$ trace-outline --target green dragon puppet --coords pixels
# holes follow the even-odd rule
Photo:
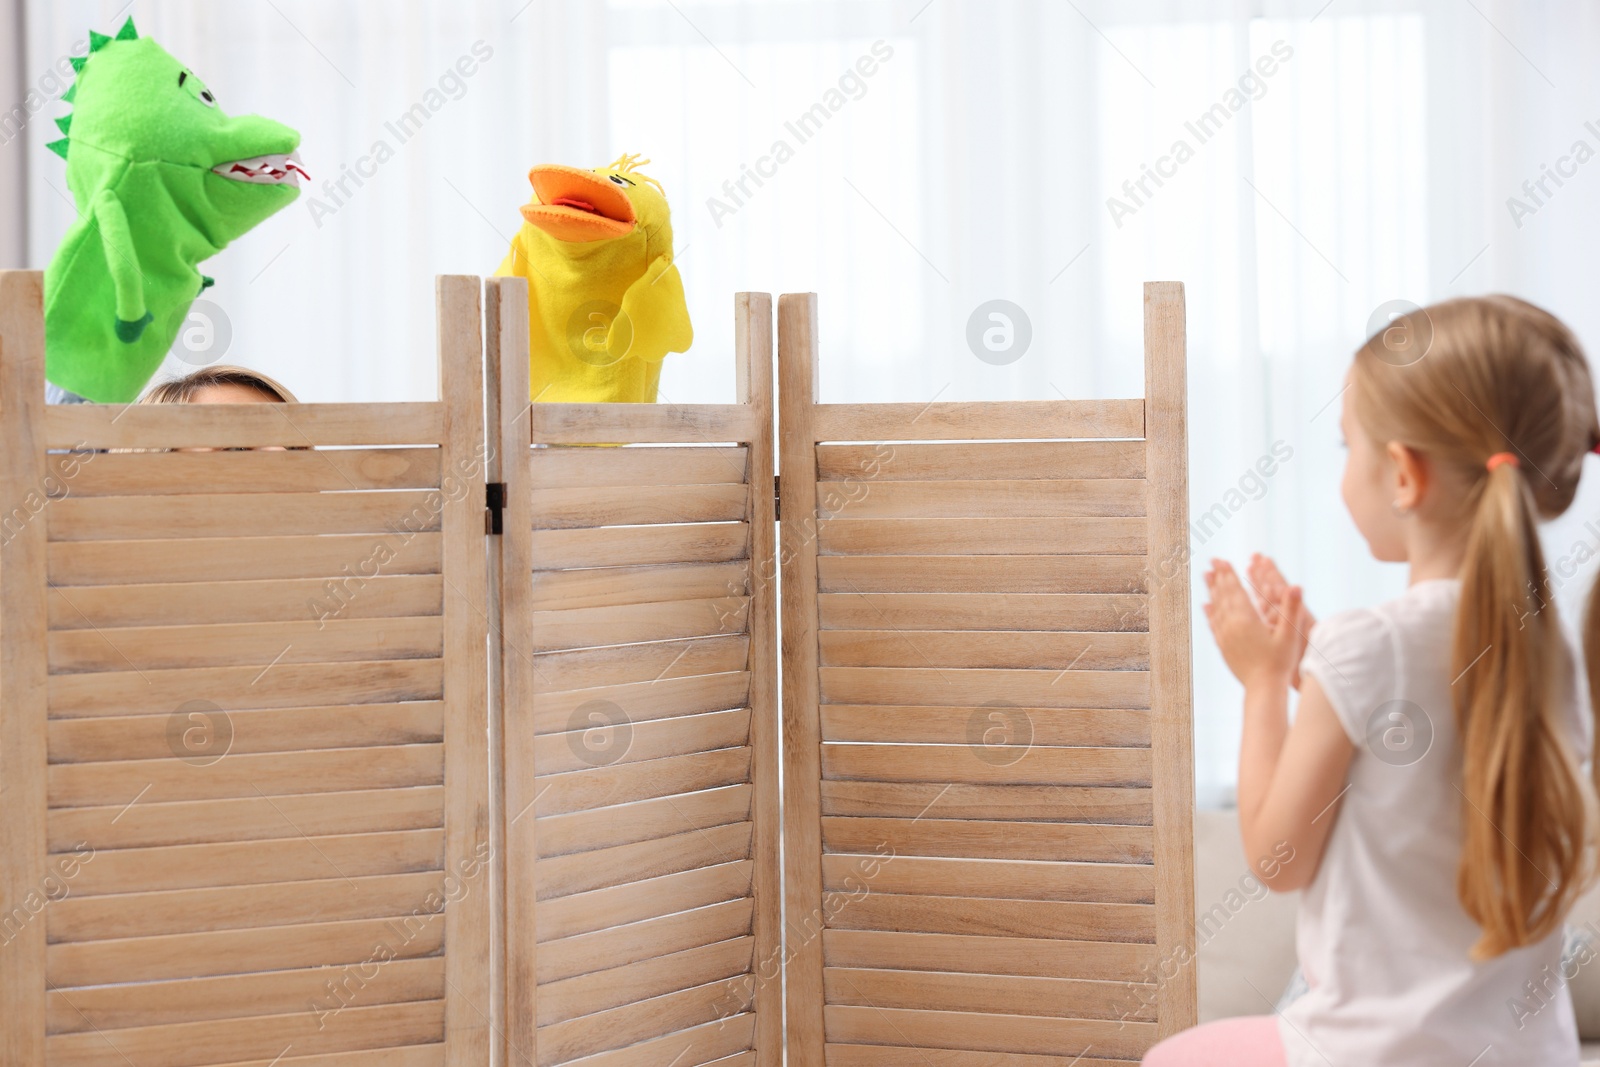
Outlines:
[[[151,39],[140,39],[130,17],[114,38],[91,32],[89,55],[71,58],[78,77],[62,99],[75,105],[72,113],[56,120],[65,137],[48,145],[66,160],[66,179],[78,211],[45,275],[46,378],[55,385],[94,402],[132,402],[168,352],[194,299],[212,282],[196,266],[296,198],[301,170],[296,154],[298,132],[261,116],[228,117],[201,80]]]

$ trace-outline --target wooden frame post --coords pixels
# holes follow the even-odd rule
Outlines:
[[[47,729],[46,592],[45,451],[41,443],[45,382],[41,273],[37,272],[0,271],[0,510],[0,673],[6,699],[0,709],[0,892],[0,1062],[8,1067],[41,1064],[45,1059]]]
[[[1191,666],[1185,298],[1182,282],[1149,282],[1144,286],[1144,315],[1147,469],[1150,540],[1148,570],[1155,850],[1165,860],[1157,873],[1157,942],[1183,963],[1172,978],[1161,976],[1156,1006],[1160,1038],[1196,1024],[1197,1002],[1193,836],[1194,783]]]
[[[816,342],[817,296],[810,294],[784,294],[779,301],[779,385],[781,456],[781,570],[784,590],[782,641],[783,674],[785,872],[788,1058],[791,1064],[822,1064],[824,1056],[823,926],[821,856],[821,736],[818,707],[816,489],[816,440],[811,417],[818,387]]]

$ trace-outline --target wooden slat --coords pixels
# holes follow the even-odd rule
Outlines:
[[[705,1024],[625,1048],[569,1061],[564,1067],[659,1067],[664,1064],[680,1067],[752,1067],[754,1060],[741,1050],[749,1049],[754,1039],[755,1017],[747,1013]]]
[[[864,482],[986,479],[1001,476],[1010,479],[1059,479],[1068,471],[1075,478],[1135,479],[1145,477],[1145,445],[1139,440],[1082,440],[1045,442],[993,441],[946,443],[891,443],[822,445],[817,448],[818,478],[825,480],[853,479]]]
[[[711,1023],[749,1009],[750,993],[741,979],[724,979],[719,981],[679,991],[636,1004],[621,1006],[598,1014],[540,1028],[538,1038],[539,1055],[551,1064],[622,1048],[695,1026]]]
[[[445,1058],[443,1041],[416,1045],[313,1055],[303,1057],[292,1055],[246,1061],[228,1065],[228,1067],[444,1067]]]
[[[832,891],[889,893],[1117,903],[1153,903],[1154,879],[1152,867],[1142,864],[1036,862],[1012,860],[930,858],[900,855],[881,860],[876,853],[869,855],[832,854],[823,856],[824,888]]]
[[[133,449],[303,447],[345,445],[384,446],[438,443],[443,419],[442,404],[430,402],[368,403],[343,403],[194,406],[94,404],[52,406],[46,410],[43,425],[46,447],[54,449],[88,448]]]
[[[750,860],[736,860],[544,901],[536,912],[538,939],[546,942],[750,896],[753,865]]]
[[[537,868],[536,885],[541,904],[553,898],[600,889],[696,868],[750,859],[751,828],[749,823],[736,823],[637,843],[542,859]]]
[[[527,808],[530,814],[553,815],[609,805],[617,805],[748,782],[750,777],[751,756],[747,748],[733,748],[708,752],[541,777],[538,781],[537,802]]]
[[[533,750],[535,772],[542,775],[631,762],[637,762],[748,745],[751,719],[747,708],[633,723],[623,707],[613,705],[586,714],[587,725],[564,733],[544,735],[534,739]]]
[[[1009,478],[961,481],[886,480],[868,485],[857,481],[818,481],[819,515],[827,517],[880,518],[1143,516],[1145,512],[1145,482],[1141,479],[1013,479]]]
[[[338,998],[358,994],[359,1003],[369,1005],[439,999],[445,994],[442,957],[390,960],[378,968],[338,969],[332,982],[337,996],[329,991],[330,968],[318,967],[240,975],[55,990],[48,995],[48,1025],[50,1033],[75,1033],[93,1029],[106,1030],[301,1012],[314,1004],[329,1012],[328,1023],[338,1017],[330,1014],[344,1002]]]
[[[1104,825],[1055,825],[1036,822],[1007,822],[926,818],[919,820],[849,817],[824,817],[823,822],[824,847],[831,852],[867,853],[884,848],[892,849],[894,856],[930,856],[1144,864],[1151,863],[1151,831],[1148,827]]]
[[[1073,787],[1018,784],[972,784],[941,782],[824,781],[821,785],[823,811],[828,815],[853,816],[907,817],[930,815],[936,817],[1020,821],[1034,819],[1050,822],[1095,822],[1149,826],[1153,817],[1149,788]]]
[[[443,920],[437,912],[417,915],[405,912],[393,917],[249,929],[58,944],[49,946],[46,979],[53,987],[140,982],[249,973],[323,965],[366,964],[372,960],[418,958],[438,954],[443,944]]]
[[[220,624],[124,628],[112,634],[92,629],[55,630],[49,638],[49,656],[52,673],[136,669],[147,670],[251,664],[330,662],[384,658],[439,658],[443,650],[443,633],[438,616],[411,618],[305,620],[298,622]]]
[[[534,571],[532,588],[532,603],[537,610],[607,607],[670,600],[691,600],[746,596],[749,591],[749,563],[741,561],[707,564],[674,564],[644,567],[619,567],[555,571]]]
[[[1150,706],[1150,673],[1137,671],[1038,670],[830,667],[818,671],[824,703],[865,704],[902,703],[941,706],[1003,707],[1008,705],[1069,708],[1145,708]]]
[[[332,878],[258,886],[210,888],[66,898],[56,902],[48,912],[48,934],[52,943],[124,938],[337,921],[433,912],[442,900],[443,872],[418,873],[356,878]]]
[[[1140,593],[1146,589],[1145,557],[1136,555],[926,555],[825,556],[818,560],[820,591],[827,593],[978,593]]]
[[[589,722],[585,711],[612,707],[625,710],[629,719],[635,723],[749,706],[751,672],[731,671],[717,674],[702,674],[551,693],[538,693],[530,718],[533,731],[538,735],[566,731]]]
[[[1146,982],[1159,957],[1156,945],[1121,942],[1074,942],[1034,936],[951,935],[929,933],[832,929],[821,935],[828,966],[890,968],[987,974],[1017,975],[1139,983]]]
[[[256,754],[219,754],[215,761],[202,763],[186,757],[52,765],[48,771],[49,801],[53,808],[108,805],[148,790],[152,798],[164,801],[205,800],[265,795],[364,790],[440,784],[444,778],[444,745],[437,743]]]
[[[60,1035],[48,1039],[47,1052],[52,1067],[124,1067],[131,1062],[150,1067],[185,1067],[274,1056],[289,1048],[302,1053],[339,1052],[437,1041],[444,1033],[445,1001],[436,1000],[392,1005],[357,1005],[343,1009],[337,1023],[323,1026],[317,1014],[306,1012],[236,1020],[154,1026],[131,1030]]]
[[[1062,400],[1058,401],[837,404],[816,404],[809,432],[813,441],[839,442],[1102,438],[1135,438],[1144,437],[1144,406],[1140,400]]]
[[[540,990],[537,1005],[537,1023],[541,1026],[595,1013],[719,979],[748,974],[753,966],[754,937],[739,937],[607,970],[547,984]]]
[[[755,1067],[757,1054],[753,1049],[747,1051],[720,1058],[708,1064],[702,1065],[702,1067]]]
[[[826,1047],[826,1067],[1140,1067],[1137,1060],[1076,1056],[1033,1055],[982,1051],[939,1049],[871,1044],[829,1043]]]
[[[436,490],[403,490],[379,492],[176,494],[158,497],[67,497],[54,502],[47,515],[50,540],[122,540],[226,536],[233,533],[285,535],[383,533],[399,528],[419,532],[437,529],[443,496]]]
[[[613,647],[540,654],[532,657],[532,665],[540,694],[546,696],[557,692],[636,683],[651,683],[694,676],[747,670],[749,639],[743,635],[726,635],[688,640],[660,642],[634,647]]]
[[[532,537],[532,554],[542,568],[574,568],[720,562],[747,558],[749,553],[749,527],[743,522],[730,522],[638,527],[613,527],[590,529],[536,531]]]
[[[0,901],[7,912],[37,902],[51,872],[46,851],[46,543],[46,525],[37,511],[55,504],[44,501],[45,451],[43,276],[40,272],[4,271],[0,273],[0,500],[7,512],[0,520],[4,536],[0,538],[0,781],[5,788],[4,818],[0,818]],[[0,977],[0,1063],[29,1065],[45,1063],[45,989],[41,977],[47,956],[44,923],[26,920],[17,931],[7,928]]]
[[[830,968],[824,972],[829,1003],[907,1009],[1064,1017],[1069,1018],[1153,1021],[1155,1013],[1132,997],[1123,983],[1028,977],[952,974],[939,972]]]
[[[1147,710],[1027,708],[975,708],[829,704],[821,708],[824,741],[1006,746],[1033,744],[1048,746],[1128,747],[1149,746],[1151,713]]]
[[[744,446],[657,446],[643,445],[599,451],[580,447],[554,447],[534,450],[530,455],[529,484],[533,489],[654,486],[663,484],[692,485],[739,483],[745,482],[747,455]]]
[[[748,442],[753,436],[754,417],[747,405],[706,404],[692,405],[596,403],[534,404],[529,419],[532,442],[547,444],[643,443],[664,444],[715,444]]]
[[[180,723],[176,734],[171,717],[157,715],[53,720],[49,725],[50,761],[55,764],[106,761],[232,755],[427,743],[443,740],[442,704],[436,700],[401,704],[379,704],[228,712],[225,722],[197,713],[192,719],[178,712]],[[185,746],[183,730],[193,726],[201,730],[193,745]]]
[[[378,567],[385,576],[439,573],[441,536],[435,532],[424,532],[406,537],[366,534],[200,538],[173,540],[51,542],[48,550],[51,581],[59,586],[205,582],[319,577],[324,579],[372,576]]]
[[[1141,904],[1116,904],[890,894],[871,894],[837,910],[830,921],[833,929],[884,930],[991,936],[1043,937],[1065,940],[1118,941],[1153,944],[1155,937],[1155,907]]]
[[[1098,786],[1149,786],[1152,767],[1149,749],[1027,748],[1012,762],[982,758],[979,752],[965,746],[877,745],[829,743],[822,746],[822,771],[825,778],[896,782],[933,781],[944,783]]]
[[[749,935],[751,931],[752,902],[745,898],[642,922],[549,942],[541,946],[538,956],[538,981],[542,983],[558,981]]]
[[[81,843],[103,850],[264,840],[300,833],[313,837],[442,827],[443,786],[406,788],[350,792],[164,803],[150,800],[148,793],[130,806],[131,797],[112,805],[55,810],[48,815],[49,845],[52,852],[68,852]]]
[[[50,465],[74,496],[151,494],[156,496],[202,494],[334,492],[352,490],[435,488],[441,483],[438,448],[413,448],[198,452],[93,453],[88,456],[52,454]]]
[[[539,818],[537,845],[539,856],[556,856],[642,841],[749,820],[752,813],[752,785],[738,784],[687,794],[680,794],[616,806]]]
[[[1158,940],[1176,958],[1187,958],[1195,952],[1193,728],[1192,717],[1189,569],[1187,394],[1184,288],[1180,282],[1148,283],[1145,288],[1145,372],[1149,434],[1147,464],[1151,472],[1150,571],[1170,578],[1153,585],[1150,604],[1152,707],[1158,709],[1153,718],[1152,751],[1154,777],[1155,843],[1158,866]],[[1196,969],[1186,967],[1158,990],[1158,1036],[1163,1038],[1194,1025],[1198,1021]]]
[[[51,587],[49,599],[50,627],[57,630],[154,626],[310,621],[358,618],[437,616],[441,609],[443,582],[439,575],[382,575],[368,579],[350,580],[321,578],[72,587]],[[108,633],[105,640],[115,645],[116,634]]]
[[[627,493],[616,493],[612,487],[598,490],[590,487],[533,490],[533,521],[535,529],[562,529],[611,526],[736,521],[745,518],[747,489],[741,484],[684,485],[671,483],[670,479],[666,484],[631,487]]]
[[[867,628],[826,630],[818,634],[821,666],[939,667],[1009,669],[1042,668],[1097,670],[1148,670],[1148,636],[1142,632],[1087,633],[1066,631],[1010,630],[943,630],[921,629],[910,635],[899,629],[883,629],[880,622]]]
[[[1155,1041],[1155,1025],[1136,1022],[1064,1019],[948,1011],[923,1011],[839,1005],[825,1009],[828,1042],[899,1044],[922,1047],[1051,1054],[1082,1055],[1091,1050],[1103,1056],[1137,1060]],[[1097,1061],[1085,1060],[1085,1066],[1097,1065]]]
[[[1146,520],[1128,517],[923,519],[857,519],[846,516],[819,522],[817,544],[824,555],[930,555],[942,553],[965,553],[977,555],[1127,555],[1144,553],[1147,547]]]
[[[168,714],[193,701],[212,703],[226,709],[301,707],[344,704],[438,700],[443,692],[441,660],[395,660],[325,664],[279,664],[266,669],[256,666],[147,671],[129,671],[53,676],[48,683],[50,716],[62,719],[139,714]]]
[[[825,629],[965,630],[1074,631],[1140,631],[1146,628],[1145,597],[1141,595],[1059,594],[889,594],[839,593],[818,595],[821,628]]]
[[[127,893],[212,886],[263,884],[335,877],[348,878],[443,869],[443,835],[437,828],[342,835],[280,837],[263,840],[133,848],[96,852],[92,861],[83,863],[73,881],[73,894]],[[297,833],[292,825],[285,827],[284,834]]]
[[[541,652],[587,647],[627,644],[744,632],[747,624],[748,597],[725,596],[713,599],[665,601],[619,606],[533,612],[533,650]]]

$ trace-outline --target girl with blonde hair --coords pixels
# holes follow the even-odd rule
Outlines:
[[[1303,889],[1296,947],[1309,990],[1278,1014],[1207,1023],[1155,1046],[1143,1061],[1152,1067],[1347,1067],[1577,1067],[1579,1051],[1571,1001],[1561,975],[1564,918],[1593,875],[1596,791],[1582,768],[1593,732],[1578,689],[1576,658],[1558,621],[1537,524],[1565,512],[1574,498],[1584,458],[1600,438],[1590,371],[1575,337],[1556,317],[1519,299],[1493,296],[1449,301],[1411,313],[1365,343],[1350,368],[1341,421],[1348,451],[1341,496],[1375,558],[1409,565],[1409,588],[1391,602],[1313,622],[1298,587],[1287,584],[1271,560],[1256,556],[1243,577],[1224,561],[1212,561],[1205,611],[1221,653],[1245,689],[1238,799],[1242,836],[1255,873],[1274,890]],[[1600,682],[1600,622],[1592,608],[1583,626],[1592,682]],[[1298,685],[1300,702],[1291,726],[1287,712],[1289,689]]]

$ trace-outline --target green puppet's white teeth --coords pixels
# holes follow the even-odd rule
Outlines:
[[[234,180],[258,184],[283,184],[298,187],[300,177],[309,179],[297,152],[273,154],[220,164],[212,169],[215,174]]]

